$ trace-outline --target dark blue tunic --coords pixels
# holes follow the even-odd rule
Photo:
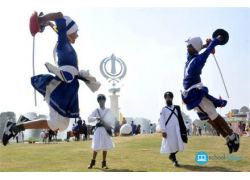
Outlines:
[[[211,42],[207,48],[204,52],[200,54],[196,54],[192,56],[188,54],[187,59],[187,61],[185,65],[184,73],[183,86],[185,90],[187,90],[192,86],[196,84],[201,83],[201,79],[200,75],[202,74],[202,70],[205,64],[208,57],[212,51],[215,46],[219,44],[219,40],[215,38]],[[203,97],[207,97],[208,99],[212,101],[215,107],[222,107],[226,105],[227,101],[215,98],[208,93],[208,88],[204,86],[200,89],[198,88],[194,88],[189,91],[188,92],[186,96],[182,95],[183,102],[186,104],[188,110],[190,110],[198,106],[200,103]]]
[[[79,117],[79,108],[78,95],[79,83],[77,78],[74,78],[70,83],[62,81],[57,77],[48,74],[42,75],[33,76],[31,79],[32,86],[44,96],[46,95],[46,87],[52,80],[56,80],[61,82],[57,85],[50,95],[49,105],[61,115],[65,117],[71,118],[75,118]],[[58,65],[59,67],[67,65],[75,67],[78,71],[77,57],[76,53],[74,49],[71,45],[67,37],[67,32],[66,21],[63,17],[55,21],[57,26],[58,34],[58,43],[57,47]]]

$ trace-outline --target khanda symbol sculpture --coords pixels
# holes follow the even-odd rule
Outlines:
[[[118,58],[113,54],[109,57],[105,58],[101,61],[100,68],[101,73],[110,83],[111,81],[113,82],[113,86],[121,80],[126,75],[127,69],[126,65],[122,59]]]
[[[118,82],[125,76],[127,71],[127,67],[123,60],[119,58],[118,58],[113,54],[109,57],[107,57],[102,60],[100,64],[100,71],[103,76],[109,81],[107,82],[112,82],[112,88],[109,89],[110,94],[111,92],[110,99],[110,104],[111,102],[110,108],[114,114],[117,120],[120,116],[119,109],[119,99],[118,101],[119,95],[115,94],[119,92],[120,92],[120,87],[116,87],[116,83],[120,83]]]

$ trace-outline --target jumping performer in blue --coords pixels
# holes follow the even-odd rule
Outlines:
[[[64,15],[60,12],[56,13],[50,13],[43,16],[39,16],[38,19],[39,24],[45,26],[53,24],[49,21],[54,21],[56,25],[56,29],[58,36],[56,51],[58,59],[58,67],[52,65],[46,62],[46,66],[49,72],[53,73],[57,76],[55,76],[48,74],[39,75],[31,77],[31,82],[33,87],[44,96],[45,99],[49,106],[49,119],[35,120],[29,121],[31,120],[23,116],[19,118],[20,123],[7,122],[3,135],[2,140],[3,145],[7,145],[10,138],[15,137],[17,133],[26,129],[48,129],[64,131],[69,125],[70,118],[79,118],[79,109],[78,94],[79,84],[78,79],[84,80],[84,75],[83,75],[86,71],[78,71],[78,64],[77,55],[72,45],[70,44],[74,44],[78,36],[78,27],[76,23],[69,17]]]
[[[202,74],[202,70],[204,66],[209,55],[211,54],[217,44],[218,45],[223,39],[222,35],[212,40],[207,38],[207,43],[203,45],[201,38],[199,37],[190,38],[186,41],[187,45],[187,61],[185,65],[184,74],[183,84],[184,90],[182,93],[182,97],[183,101],[186,105],[187,109],[190,110],[194,109],[198,115],[201,120],[208,120],[209,123],[226,139],[226,143],[229,149],[229,153],[237,152],[239,148],[239,135],[233,132],[233,131],[228,125],[224,119],[216,111],[216,107],[224,107],[227,103],[227,101],[221,99],[217,99],[210,95],[209,96],[208,88],[203,85],[201,79],[200,75]],[[206,48],[205,51],[199,54],[202,48]]]

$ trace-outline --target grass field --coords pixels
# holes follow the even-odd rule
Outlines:
[[[0,144],[0,172],[73,172],[92,172],[99,171],[122,172],[169,172],[204,171],[208,172],[227,171],[250,171],[250,137],[242,137],[240,150],[229,157],[240,158],[236,161],[234,160],[216,159],[210,160],[206,165],[197,165],[195,161],[195,154],[199,151],[203,151],[207,152],[209,156],[229,156],[227,147],[224,144],[224,139],[220,137],[205,136],[199,137],[190,137],[185,151],[177,154],[177,158],[182,166],[179,168],[174,168],[168,159],[168,155],[163,155],[159,153],[161,141],[161,134],[153,134],[151,135],[140,135],[131,137],[117,137],[113,138],[116,148],[108,152],[108,157],[107,161],[109,169],[104,171],[101,167],[101,160],[102,153],[98,154],[97,163],[94,169],[90,170],[87,168],[92,156],[91,141],[86,141],[52,144],[11,144],[5,147]]]

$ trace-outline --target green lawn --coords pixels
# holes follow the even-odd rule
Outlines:
[[[73,172],[97,171],[126,172],[158,172],[179,171],[183,172],[190,171],[246,171],[250,172],[250,137],[242,137],[240,150],[236,153],[233,154],[229,157],[239,157],[242,159],[237,161],[229,160],[211,160],[206,164],[202,166],[196,164],[195,160],[195,154],[199,151],[203,151],[207,152],[209,156],[214,155],[218,156],[229,155],[227,148],[224,144],[224,139],[220,137],[205,136],[199,137],[190,137],[185,151],[177,154],[177,157],[182,167],[178,168],[173,168],[169,160],[167,155],[163,155],[159,153],[161,141],[161,134],[154,134],[152,135],[142,135],[130,137],[119,137],[113,138],[116,148],[108,152],[108,157],[107,162],[110,169],[106,170],[101,169],[101,152],[97,158],[97,163],[94,169],[90,170],[87,168],[92,156],[92,151],[90,147],[92,141],[86,141],[52,144],[11,144],[5,147],[0,144],[0,172],[20,172],[24,171],[33,172],[62,172],[66,171]]]

